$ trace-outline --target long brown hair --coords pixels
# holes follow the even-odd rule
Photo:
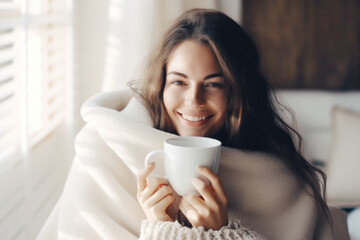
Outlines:
[[[135,86],[133,81],[130,86],[140,94],[150,114],[155,128],[170,132],[175,132],[165,108],[163,100],[163,93],[166,77],[166,65],[169,58],[176,46],[186,40],[191,40],[210,47],[214,53],[222,69],[227,92],[228,118],[222,131],[215,137],[222,141],[224,145],[244,149],[267,152],[279,156],[300,180],[311,187],[314,197],[327,218],[331,221],[325,198],[325,191],[326,175],[319,169],[310,164],[301,154],[301,137],[296,131],[283,121],[277,110],[281,105],[274,96],[272,88],[261,72],[260,63],[260,55],[254,42],[246,31],[238,24],[228,16],[218,11],[205,9],[193,9],[182,14],[175,23],[165,34],[160,44],[153,54],[148,64],[141,87]],[[299,147],[295,147],[295,142],[299,142]]]

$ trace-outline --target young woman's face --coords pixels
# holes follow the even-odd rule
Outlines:
[[[182,136],[212,136],[219,132],[225,123],[227,104],[223,74],[219,64],[212,50],[207,46],[201,45],[194,41],[187,40],[178,45],[170,57],[166,67],[166,81],[163,94],[164,105],[174,127],[178,134]]]

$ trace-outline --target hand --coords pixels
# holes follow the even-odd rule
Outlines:
[[[158,178],[148,175],[153,171],[155,167],[155,163],[151,163],[142,170],[137,176],[137,198],[142,208],[146,215],[148,220],[169,221],[174,221],[176,215],[173,207],[170,207],[175,199],[174,191],[169,185],[167,179],[163,178]]]
[[[207,185],[205,182],[198,178],[194,178],[192,182],[193,185],[200,194],[201,196],[194,195],[184,196],[181,200],[179,207],[182,212],[187,218],[193,227],[197,227],[202,226],[206,229],[210,229],[217,230],[228,223],[227,214],[227,197],[220,180],[218,176],[214,172],[209,169],[205,167],[199,167],[199,172],[210,181],[210,185]]]

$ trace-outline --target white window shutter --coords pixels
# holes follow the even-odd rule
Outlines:
[[[34,239],[38,230],[60,193],[59,186],[63,180],[61,174],[57,172],[57,166],[62,166],[50,159],[39,164],[28,154],[36,144],[46,138],[65,118],[67,88],[69,73],[69,63],[73,60],[67,54],[69,50],[66,40],[72,37],[67,29],[71,26],[71,9],[65,7],[66,3],[72,2],[72,0],[0,0],[0,193],[0,239]]]
[[[28,54],[29,109],[29,121],[30,145],[34,145],[41,140],[48,134],[61,122],[65,119],[66,87],[65,61],[66,43],[66,22],[65,1],[59,0],[29,0],[29,12],[36,26],[29,29]]]
[[[18,158],[21,156],[20,149],[20,133],[19,129],[20,123],[20,114],[18,90],[18,73],[16,70],[18,66],[19,52],[18,53],[19,43],[19,38],[18,31],[15,19],[19,16],[19,11],[18,6],[15,1],[0,1],[0,20],[3,18],[9,19],[9,21],[3,21],[0,25],[0,165],[5,165],[7,161],[13,161],[10,159]]]
[[[65,55],[65,26],[61,24],[48,24],[31,30],[29,36],[29,45],[32,45],[29,49],[28,56],[30,60],[28,64],[29,88],[29,126],[31,137],[31,144],[35,144],[56,127],[60,122],[64,120],[66,96]]]

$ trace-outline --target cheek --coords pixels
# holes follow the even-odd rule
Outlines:
[[[166,89],[165,89],[163,93],[163,97],[164,105],[166,109],[167,112],[170,113],[172,108],[175,106],[176,102],[176,98],[172,92],[170,90]]]
[[[223,117],[225,117],[227,112],[227,100],[225,94],[222,94],[220,95],[215,99],[214,104],[217,108],[218,112],[222,113]]]

